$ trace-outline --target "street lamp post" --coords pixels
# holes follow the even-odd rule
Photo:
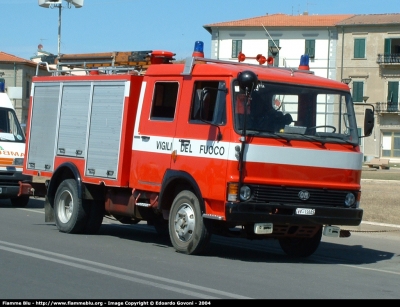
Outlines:
[[[60,49],[61,41],[61,20],[62,16],[61,12],[62,8],[62,1],[64,0],[38,0],[38,5],[45,8],[58,8],[59,12],[58,29],[58,57],[60,57],[61,51],[60,53],[61,47]],[[68,8],[71,8],[71,5],[74,5],[76,9],[77,8],[81,8],[83,5],[84,0],[65,0],[68,4]]]

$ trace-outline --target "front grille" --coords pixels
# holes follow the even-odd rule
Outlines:
[[[7,187],[12,187],[19,186],[19,181],[13,180],[14,181],[7,180],[9,181],[5,180],[0,180],[0,186]]]
[[[260,204],[265,203],[292,204],[298,204],[318,206],[322,206],[345,207],[344,201],[346,196],[350,191],[323,189],[314,189],[293,187],[275,186],[249,185],[253,192],[253,196],[251,202]],[[308,191],[310,195],[307,200],[301,200],[299,197],[299,191]],[[354,192],[352,193],[356,196]]]

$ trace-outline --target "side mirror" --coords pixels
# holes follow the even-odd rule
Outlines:
[[[374,110],[372,109],[365,109],[364,122],[364,136],[366,137],[371,135],[374,127]]]
[[[237,76],[237,78],[240,88],[245,91],[246,95],[250,96],[252,91],[254,90],[258,82],[258,78],[256,74],[252,71],[246,70],[248,71],[239,72]]]

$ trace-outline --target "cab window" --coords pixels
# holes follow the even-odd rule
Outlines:
[[[224,125],[226,122],[226,88],[224,82],[216,81],[197,81],[194,85],[191,107],[190,120],[192,122],[201,123],[208,122],[215,125]]]
[[[158,82],[155,84],[151,111],[150,118],[153,119],[160,119],[173,121],[175,114],[179,85],[177,82]]]

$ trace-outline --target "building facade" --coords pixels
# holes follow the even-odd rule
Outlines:
[[[356,15],[337,23],[338,33],[338,62],[340,69],[340,79],[346,79],[351,80],[349,85],[352,90],[352,95],[355,102],[372,103],[375,107],[376,115],[373,136],[363,140],[365,157],[381,157],[400,162],[400,120],[399,97],[400,71],[400,14],[377,14],[375,15]]]
[[[28,114],[30,93],[32,81],[32,77],[36,75],[37,65],[34,61],[28,60],[0,51],[0,78],[4,79],[6,93],[8,93],[16,111],[16,114],[21,124],[26,124]],[[38,71],[40,75],[50,75],[46,68],[42,66]],[[11,94],[17,92],[17,95]]]

